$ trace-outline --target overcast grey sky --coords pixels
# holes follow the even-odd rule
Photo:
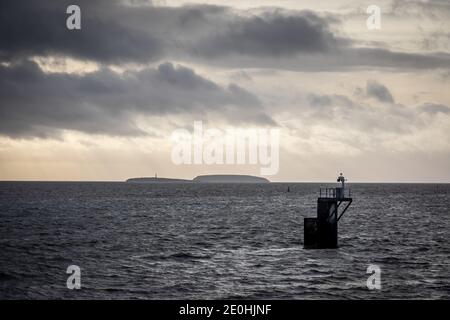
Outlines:
[[[174,165],[170,159],[171,146],[170,135],[176,128],[191,128],[195,120],[202,120],[206,126],[218,128],[277,128],[281,130],[280,170],[271,181],[331,181],[341,170],[353,181],[450,182],[450,2],[446,0],[314,1],[275,0],[212,1],[146,0],[0,1],[0,180],[123,180],[130,177],[155,175],[169,177],[192,178],[200,174],[237,173],[259,175],[259,167],[250,165],[209,166],[205,165]],[[66,7],[75,3],[81,7],[81,30],[70,31],[66,27]],[[366,7],[377,4],[382,10],[381,30],[368,30]]]

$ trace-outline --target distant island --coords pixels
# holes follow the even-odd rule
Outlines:
[[[195,177],[193,180],[181,179],[175,179],[167,178],[151,177],[131,178],[125,181],[128,183],[271,183],[268,179],[260,177],[253,176],[247,175],[203,175]]]
[[[254,176],[246,175],[200,175],[202,176],[198,176],[192,180],[193,182],[206,183],[267,183],[271,182],[268,179]]]
[[[151,177],[142,177],[140,178],[131,178],[127,180],[126,181],[126,182],[131,183],[192,183],[192,180],[178,179],[165,178]]]

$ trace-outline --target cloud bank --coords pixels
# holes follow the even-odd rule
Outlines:
[[[359,67],[423,69],[450,68],[450,55],[446,53],[430,53],[426,54],[399,52],[383,48],[364,47],[339,32],[339,18],[330,14],[320,14],[313,12],[268,8],[249,10],[237,10],[226,6],[188,5],[179,7],[131,6],[128,2],[116,0],[78,1],[82,11],[82,29],[71,33],[65,27],[65,10],[71,2],[45,0],[32,2],[19,0],[15,1],[3,1],[0,5],[0,60],[9,61],[36,56],[57,55],[89,60],[104,64],[147,63],[171,60],[200,63],[235,68],[243,67],[276,68],[292,70],[340,70]]]
[[[59,73],[45,74],[35,62],[25,61],[6,67],[0,65],[0,96],[3,104],[0,110],[0,133],[14,137],[28,137],[33,136],[46,137],[58,134],[65,129],[97,134],[124,135],[141,135],[146,133],[136,125],[136,116],[186,115],[204,117],[207,112],[216,112],[229,121],[235,123],[251,123],[261,125],[275,125],[274,120],[265,113],[262,105],[258,98],[246,90],[232,83],[227,86],[222,86],[195,73],[192,69],[167,63],[161,64],[155,68],[148,68],[138,71],[128,71],[121,75],[106,68],[83,75]]]

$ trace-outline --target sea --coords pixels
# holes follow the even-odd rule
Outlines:
[[[315,216],[320,187],[331,187],[336,185],[309,183],[222,184],[135,184],[116,182],[0,182],[0,299],[450,299],[450,184],[350,184],[353,202],[339,222],[339,249],[308,250],[303,248],[303,218]],[[68,280],[72,275],[68,266],[79,266],[80,289],[68,289]],[[374,275],[378,286],[374,288]]]

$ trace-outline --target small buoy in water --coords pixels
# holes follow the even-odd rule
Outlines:
[[[288,186],[287,192],[290,192],[290,187]]]

